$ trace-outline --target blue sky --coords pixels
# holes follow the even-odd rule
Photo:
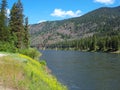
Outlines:
[[[38,23],[44,21],[46,21],[61,20],[74,17],[78,17],[87,13],[98,8],[103,7],[115,7],[120,5],[120,0],[21,0],[23,4],[24,8],[24,13],[29,19],[29,23],[31,24]],[[8,14],[9,12],[9,8],[10,10],[14,2],[17,2],[17,0],[7,0],[8,4]]]

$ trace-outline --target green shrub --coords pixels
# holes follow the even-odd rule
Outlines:
[[[14,44],[7,42],[0,42],[0,51],[11,52],[16,52],[17,50],[14,46]]]
[[[40,64],[46,66],[47,65],[45,60],[40,60]]]
[[[38,60],[41,55],[41,53],[35,48],[31,48],[27,49],[20,49],[19,52],[20,53],[28,56],[34,59]]]

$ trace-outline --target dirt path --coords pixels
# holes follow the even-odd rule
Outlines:
[[[15,89],[6,88],[8,87],[3,87],[3,85],[0,81],[0,90],[13,90]],[[7,56],[4,54],[0,54],[0,57]]]
[[[7,56],[4,54],[0,54],[0,57]]]
[[[0,86],[0,90],[13,90],[15,89],[6,88],[2,86]]]
[[[15,90],[10,88],[4,87],[3,86],[3,85],[0,81],[0,90]]]

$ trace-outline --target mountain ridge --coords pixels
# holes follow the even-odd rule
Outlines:
[[[101,35],[107,33],[112,34],[112,33],[117,31],[118,33],[120,30],[120,24],[119,26],[120,20],[120,6],[116,6],[118,7],[102,7],[87,13],[87,14],[84,15],[79,17],[67,19],[54,21],[49,21],[37,24],[30,25],[30,33],[32,37],[31,40],[31,45],[33,46],[41,44],[45,46],[45,45],[49,44],[53,44],[60,41],[71,40],[79,39],[82,38],[92,36],[95,34],[99,34]]]

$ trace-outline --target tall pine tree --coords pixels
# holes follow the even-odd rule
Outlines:
[[[7,21],[6,23],[7,19],[6,13],[7,1],[6,0],[2,0],[2,3],[0,9],[1,7],[0,14],[0,41],[8,41],[8,36],[10,35],[6,35],[9,33],[7,27]]]
[[[15,46],[16,47],[20,49],[23,49],[25,47],[24,42],[24,35],[25,37],[24,33],[24,29],[23,20],[24,22],[23,17],[24,17],[23,12],[23,8],[22,4],[20,0],[17,1],[19,2],[15,3],[14,4],[11,10],[10,17],[10,24],[11,34],[13,35]]]
[[[24,28],[25,32],[24,43],[26,48],[29,48],[29,43],[30,45],[29,39],[29,35],[30,37],[29,32],[29,28],[28,21],[28,17],[26,17],[25,20],[25,27]]]

